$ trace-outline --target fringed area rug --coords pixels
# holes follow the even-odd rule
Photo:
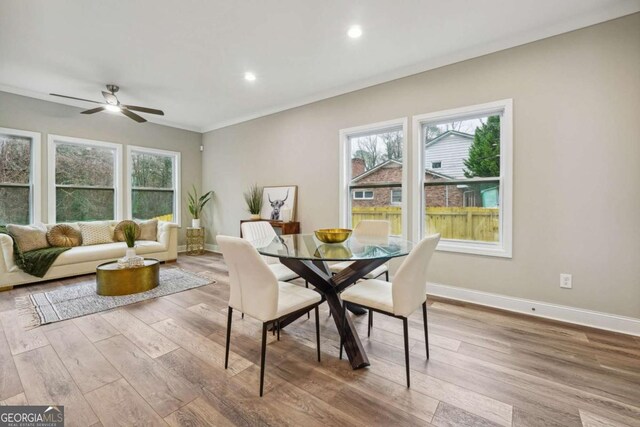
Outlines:
[[[159,286],[149,291],[130,295],[118,296],[101,296],[96,294],[96,284],[95,279],[45,292],[31,294],[16,298],[16,308],[26,327],[30,328],[108,310],[122,306],[215,283],[213,279],[177,268],[160,269]]]

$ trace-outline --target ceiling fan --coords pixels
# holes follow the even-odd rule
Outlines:
[[[102,94],[106,102],[101,102],[85,99],[63,95],[52,93],[49,95],[99,104],[102,106],[92,109],[80,112],[83,114],[92,114],[106,110],[113,112],[120,112],[126,116],[139,123],[146,122],[147,120],[132,111],[135,111],[163,116],[164,112],[161,110],[137,106],[121,104],[116,95],[115,95],[119,90],[119,86],[112,84],[107,84],[106,87],[108,92],[102,90]]]

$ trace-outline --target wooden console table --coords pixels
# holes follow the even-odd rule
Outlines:
[[[299,234],[300,232],[300,222],[295,221],[287,222],[262,219],[257,220],[241,220],[240,223],[241,224],[245,222],[266,221],[270,223],[278,235]],[[240,237],[242,237],[242,229],[240,226]]]

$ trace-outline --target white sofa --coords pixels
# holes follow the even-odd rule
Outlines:
[[[27,274],[15,265],[13,251],[13,239],[8,235],[0,233],[0,290],[23,284],[31,283],[84,274],[95,273],[97,265],[120,258],[125,255],[126,247],[125,242],[118,242],[87,246],[74,247],[64,252],[58,257],[44,277],[40,278]],[[155,258],[161,261],[177,260],[177,236],[178,224],[160,221],[158,224],[157,241],[146,241],[142,240],[136,242],[136,253],[144,257]],[[113,228],[119,221],[111,221]]]

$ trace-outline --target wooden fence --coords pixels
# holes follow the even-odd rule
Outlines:
[[[426,209],[427,216],[426,221],[426,233],[434,233],[439,232],[443,238],[495,242],[499,240],[499,208],[465,207],[431,207]],[[400,206],[386,206],[384,207],[358,207],[352,209],[352,225],[354,226],[360,221],[366,219],[382,219],[390,221],[393,234],[402,234],[402,215]]]

